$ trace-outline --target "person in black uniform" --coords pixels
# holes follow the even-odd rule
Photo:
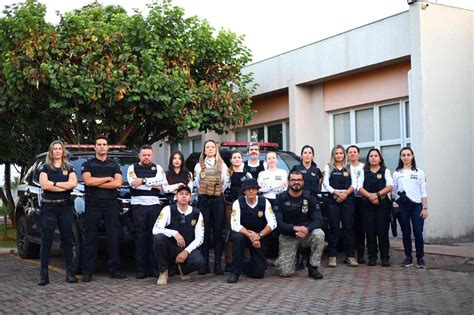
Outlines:
[[[40,171],[39,180],[43,193],[40,213],[41,227],[42,228],[40,258],[41,262],[40,279],[38,285],[43,286],[49,283],[48,269],[50,253],[56,225],[59,226],[61,241],[66,268],[66,282],[71,283],[76,283],[75,270],[73,260],[72,235],[72,230],[74,218],[72,204],[70,196],[72,190],[77,184],[77,177],[74,169],[67,159],[67,155],[64,145],[61,141],[57,140],[50,144],[45,163]]]
[[[310,265],[308,267],[308,276],[314,279],[322,279],[323,275],[318,271],[324,246],[324,240],[325,234],[321,228],[322,218],[318,202],[312,197],[308,191],[303,191],[304,181],[302,172],[296,171],[291,171],[288,177],[289,184],[289,190],[278,195],[275,204],[275,213],[280,234],[279,239],[279,246],[278,265],[281,269],[280,276],[286,277],[292,275],[295,270],[295,257],[299,246],[310,247],[311,251]]]
[[[248,160],[244,162],[244,172],[248,172],[253,176],[251,177],[257,179],[260,172],[265,170],[266,168],[266,163],[263,161],[259,159],[260,153],[260,148],[258,144],[253,142],[251,142],[248,146],[248,155],[249,159]]]
[[[248,178],[252,178],[252,175],[249,173],[244,171],[244,165],[242,161],[242,153],[238,151],[234,151],[231,156],[230,163],[231,161],[231,167],[229,167],[227,172],[228,177],[228,181],[226,185],[227,188],[224,193],[225,197],[226,211],[226,225],[227,235],[225,245],[225,271],[229,273],[232,259],[232,242],[229,242],[230,238],[231,225],[230,220],[231,220],[232,206],[235,201],[240,196],[242,196],[242,192],[241,189],[243,181]]]
[[[151,233],[152,229],[161,209],[160,202],[160,191],[166,184],[166,178],[163,170],[160,165],[157,165],[151,162],[153,158],[153,151],[151,145],[146,144],[140,147],[139,152],[139,162],[129,166],[127,173],[127,180],[130,186],[131,202],[132,213],[135,236],[136,279],[143,279],[149,276],[158,277],[158,266],[153,254],[153,237]]]
[[[304,177],[304,184],[303,189],[309,192],[311,196],[317,199],[317,193],[320,192],[320,189],[323,177],[321,172],[314,161],[314,148],[309,145],[304,145],[301,150],[301,164],[294,166],[291,171],[298,171],[302,173]],[[298,270],[304,269],[304,260],[306,260],[309,266],[309,259],[310,251],[308,247],[305,248],[300,248],[298,251],[296,266]]]
[[[168,270],[174,269],[177,264],[182,280],[189,279],[188,273],[199,270],[207,264],[198,248],[204,242],[204,223],[203,216],[198,209],[188,205],[191,198],[191,191],[188,186],[182,185],[177,190],[177,202],[165,207],[160,214],[153,229],[154,239],[154,252],[159,265],[160,275],[156,285],[166,285],[168,281]]]
[[[171,155],[169,160],[168,169],[165,173],[167,181],[167,187],[163,187],[163,189],[166,194],[169,203],[175,203],[175,195],[177,190],[180,186],[187,185],[192,192],[193,188],[193,180],[191,172],[186,168],[184,156],[182,152],[176,149]]]
[[[323,185],[324,190],[332,194],[332,198],[328,200],[328,216],[330,229],[328,246],[329,256],[329,267],[337,267],[336,252],[340,231],[340,224],[342,221],[342,231],[344,236],[346,251],[346,259],[350,267],[357,267],[358,264],[355,258],[355,251],[353,245],[354,204],[353,199],[353,193],[357,186],[356,178],[347,162],[346,151],[342,145],[335,145],[331,152],[331,159],[329,164],[325,166],[323,174],[324,174]]]
[[[360,194],[365,197],[364,204],[366,216],[367,245],[368,255],[368,266],[375,266],[377,258],[377,247],[379,247],[382,266],[386,267],[390,266],[389,248],[390,248],[388,233],[390,220],[391,208],[390,200],[387,195],[393,190],[393,181],[390,172],[385,166],[383,157],[381,152],[375,148],[368,151],[366,164],[359,180]]]
[[[228,278],[227,283],[236,283],[242,271],[248,276],[254,278],[263,278],[266,268],[265,245],[267,237],[277,226],[276,219],[270,204],[262,195],[257,197],[258,189],[260,188],[256,179],[251,178],[243,180],[242,189],[245,196],[241,196],[233,203],[231,221],[232,230],[231,237],[233,248],[232,272]],[[250,261],[244,263],[244,248],[248,248],[251,256]]]
[[[95,141],[95,146],[96,156],[83,164],[81,170],[85,186],[85,211],[84,218],[85,234],[82,273],[83,273],[82,281],[87,283],[91,281],[95,266],[95,262],[97,257],[97,230],[100,220],[103,219],[105,224],[108,254],[108,264],[110,276],[116,279],[123,279],[127,277],[120,272],[119,239],[119,213],[117,195],[117,189],[122,186],[122,175],[119,165],[114,161],[107,157],[108,149],[107,139],[103,136],[99,136]]]

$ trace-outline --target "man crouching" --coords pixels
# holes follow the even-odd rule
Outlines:
[[[237,283],[241,272],[252,278],[263,278],[266,266],[265,247],[266,238],[276,227],[276,219],[270,204],[263,196],[257,196],[259,186],[256,179],[251,178],[243,181],[242,186],[242,190],[245,195],[238,198],[233,204],[231,218],[231,227],[232,231],[231,236],[233,251],[232,271],[227,281],[229,283]],[[244,249],[248,247],[250,254],[250,261],[244,263]]]
[[[279,251],[278,264],[281,269],[280,276],[290,276],[295,270],[295,259],[298,247],[301,246],[311,248],[310,264],[308,270],[308,276],[315,279],[322,279],[323,275],[318,270],[324,246],[324,233],[321,228],[321,223],[322,219],[320,210],[316,200],[307,192],[303,190],[304,181],[303,174],[298,171],[291,171],[288,178],[289,186],[289,190],[278,195],[275,204],[275,213],[280,233],[279,240]]]
[[[204,223],[202,215],[199,210],[189,205],[191,194],[191,189],[187,186],[182,186],[177,189],[176,195],[177,197],[177,203],[165,207],[161,212],[154,226],[153,231],[154,238],[153,243],[153,251],[158,262],[158,266],[160,274],[156,285],[163,285],[167,284],[168,278],[168,270],[177,266],[183,280],[189,279],[188,274],[194,271],[198,271],[205,263],[200,251],[196,250],[203,242],[204,236]]]

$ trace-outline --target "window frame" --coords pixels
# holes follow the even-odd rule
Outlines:
[[[281,125],[282,131],[282,148],[278,149],[285,151],[289,151],[288,135],[290,131],[289,128],[289,120],[282,120],[280,121],[275,121],[257,125],[247,126],[243,128],[232,130],[234,139],[235,140],[236,133],[239,132],[246,131],[247,137],[246,141],[250,142],[251,136],[251,130],[260,128],[264,127],[264,142],[269,142],[268,137],[268,127],[277,125]]]

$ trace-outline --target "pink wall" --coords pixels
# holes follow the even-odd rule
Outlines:
[[[408,95],[408,83],[407,74],[410,69],[410,62],[403,62],[403,63],[392,65],[355,74],[325,82],[323,95],[324,107],[325,111],[332,111],[344,108],[396,98],[405,97]]]
[[[246,126],[256,125],[279,120],[288,119],[289,115],[289,106],[288,95],[287,91],[277,93],[269,96],[267,96],[254,98],[253,101],[252,108],[258,112],[256,114]]]

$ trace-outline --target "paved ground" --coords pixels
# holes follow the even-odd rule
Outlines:
[[[363,266],[352,268],[340,264],[337,269],[321,268],[325,279],[317,281],[307,278],[306,270],[298,272],[294,277],[282,279],[275,275],[277,270],[270,268],[264,280],[253,280],[242,276],[238,284],[230,285],[225,282],[227,276],[195,276],[191,282],[183,282],[175,275],[166,287],[157,287],[155,278],[135,280],[132,261],[126,261],[125,271],[130,276],[124,280],[114,280],[107,277],[104,257],[99,265],[99,271],[91,283],[65,284],[60,254],[53,259],[49,286],[37,287],[39,265],[37,260],[23,260],[10,253],[0,253],[0,313],[155,313],[159,312],[174,313],[358,313],[437,313],[474,314],[474,273],[449,271],[437,269],[449,266],[465,265],[469,258],[434,255],[427,255],[426,260],[431,269],[403,268],[396,266],[402,259],[402,252],[391,250],[393,266],[388,268]],[[322,262],[327,263],[325,255]]]

